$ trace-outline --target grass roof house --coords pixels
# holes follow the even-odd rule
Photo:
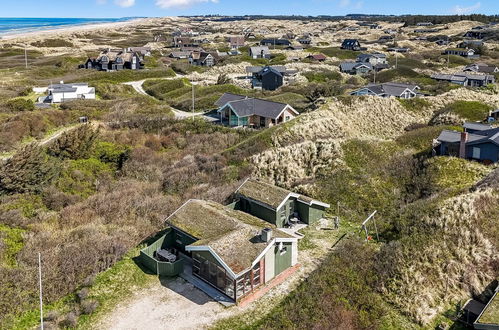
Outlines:
[[[251,215],[214,202],[198,200],[189,200],[165,220],[172,228],[175,234],[174,244],[177,249],[192,257],[192,274],[210,284],[224,294],[237,302],[253,293],[259,287],[264,285],[289,268],[296,265],[298,252],[297,239],[277,229],[272,225]]]
[[[235,198],[238,198],[237,208],[275,225],[280,228],[284,227],[292,217],[296,217],[301,221],[307,224],[312,224],[323,218],[325,209],[329,208],[329,204],[290,191],[270,184],[254,180],[246,180],[235,193]]]

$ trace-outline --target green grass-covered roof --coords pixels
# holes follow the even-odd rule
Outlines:
[[[248,268],[263,250],[267,247],[268,243],[260,240],[259,235],[262,229],[268,227],[273,228],[273,237],[288,238],[292,237],[287,234],[276,229],[275,226],[260,219],[246,213],[230,209],[220,204],[213,202],[198,200],[190,200],[174,213],[167,221],[171,225],[181,230],[198,239],[192,246],[208,246],[232,269],[234,273],[238,273]]]

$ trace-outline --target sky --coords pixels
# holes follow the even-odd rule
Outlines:
[[[82,17],[87,18],[100,17],[151,17],[189,15],[206,15],[210,14],[231,15],[249,15],[253,14],[276,15],[343,15],[351,13],[398,15],[403,14],[436,14],[441,15],[477,13],[491,15],[499,15],[499,0],[425,0],[411,1],[389,0],[249,0],[45,0],[41,6],[41,0],[18,0],[10,1],[2,0],[2,4],[0,11],[0,17]]]

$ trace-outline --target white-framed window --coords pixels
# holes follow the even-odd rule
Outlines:
[[[290,116],[286,116],[285,119],[285,121],[289,121],[290,120]]]
[[[472,152],[472,158],[475,159],[480,159],[480,153],[481,151],[479,147],[473,147]]]

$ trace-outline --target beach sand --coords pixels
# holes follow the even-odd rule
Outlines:
[[[122,22],[101,23],[71,26],[51,29],[27,32],[2,35],[0,37],[0,43],[3,41],[8,41],[9,43],[26,42],[31,42],[49,38],[56,38],[67,37],[75,33],[88,32],[94,32],[105,31],[107,32],[133,26],[137,27],[138,26],[150,24],[156,20],[155,18],[140,18]]]

